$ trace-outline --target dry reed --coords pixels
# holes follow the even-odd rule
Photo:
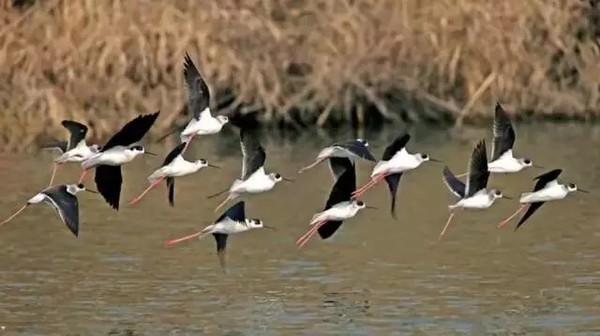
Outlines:
[[[163,132],[183,116],[181,112],[185,98],[181,69],[184,52],[189,52],[205,76],[213,92],[213,103],[228,96],[235,99],[222,113],[257,113],[259,121],[326,125],[366,118],[392,120],[441,119],[451,115],[457,123],[491,113],[494,101],[501,101],[510,109],[533,112],[538,115],[563,115],[587,118],[598,112],[599,100],[600,57],[596,29],[598,8],[587,2],[576,0],[516,0],[494,1],[470,0],[181,0],[174,1],[126,0],[39,0],[32,7],[16,8],[7,0],[0,0],[0,103],[0,141],[6,150],[22,149],[50,136],[64,136],[59,124],[62,119],[71,118],[92,124],[94,138],[101,139],[116,129],[126,118],[160,109],[163,113],[153,132]]]

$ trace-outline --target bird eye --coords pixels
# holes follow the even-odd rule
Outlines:
[[[423,158],[424,160],[429,158],[428,155],[424,154],[422,154],[421,156],[422,160]]]
[[[201,164],[205,164],[208,162],[204,159],[200,159]]]
[[[532,161],[528,159],[526,159],[525,158],[524,163],[528,165],[532,163]]]
[[[275,176],[276,179],[280,179],[282,176],[280,174],[276,173]]]
[[[362,201],[357,201],[357,205],[360,206],[364,206],[364,202]]]
[[[80,183],[76,186],[80,189],[83,189],[84,187],[85,186],[81,183]]]
[[[570,189],[575,189],[576,187],[577,186],[573,183],[569,183],[568,186]]]
[[[495,195],[497,196],[501,196],[501,192],[499,191],[495,191]]]

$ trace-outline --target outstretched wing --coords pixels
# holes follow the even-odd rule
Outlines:
[[[461,198],[465,198],[465,191],[466,187],[464,183],[457,178],[450,170],[446,165],[443,170],[443,181],[446,186],[456,197]]]
[[[322,239],[326,239],[332,236],[339,228],[342,224],[342,221],[328,221],[324,224],[317,230],[319,235]]]
[[[183,72],[188,92],[188,114],[195,119],[199,119],[201,112],[205,110],[209,105],[210,95],[209,90],[203,78],[187,52],[186,51],[184,62],[184,68]]]
[[[534,192],[543,189],[548,183],[557,179],[561,173],[563,171],[560,169],[555,169],[540,175],[534,178],[534,180],[537,180],[533,190]]]
[[[328,164],[331,172],[335,181],[337,181],[342,174],[346,171],[346,169],[354,167],[352,162],[349,158],[337,157],[330,157],[328,160]]]
[[[352,194],[356,188],[356,176],[355,169],[354,165],[349,166],[335,183],[330,194],[325,206],[324,211],[339,203],[352,200],[351,199]]]
[[[183,142],[177,146],[172,150],[168,154],[163,162],[162,166],[165,166],[171,163],[175,158],[181,154],[186,145],[186,142]]]
[[[95,177],[95,181],[98,191],[110,206],[116,210],[119,209],[121,186],[122,186],[122,178],[121,167],[119,166],[100,165],[96,167]]]
[[[520,220],[515,228],[515,231],[524,224],[527,219],[533,215],[545,202],[532,202],[534,203],[530,203],[526,212]]]
[[[140,141],[153,125],[159,115],[160,111],[151,114],[141,115],[128,122],[125,126],[110,138],[106,144],[102,148],[102,152],[117,146],[128,146],[136,142]]]
[[[391,214],[393,218],[396,218],[395,210],[396,200],[396,196],[398,187],[402,173],[394,173],[396,174],[391,174],[386,176],[385,179],[386,182],[390,191],[391,197]]]
[[[403,134],[405,135],[398,136],[390,145],[386,147],[382,156],[382,160],[384,161],[388,161],[398,152],[404,148],[409,141],[410,139],[410,135],[408,134]]]
[[[239,201],[222,214],[214,223],[218,223],[222,221],[226,218],[228,218],[234,221],[238,222],[242,222],[246,219],[245,214],[245,202],[243,201]]]
[[[173,206],[174,206],[174,196],[175,178],[173,177],[167,177],[166,180],[166,182],[168,190],[168,200],[170,205]]]
[[[499,103],[496,103],[493,130],[493,138],[492,156],[490,160],[492,162],[498,159],[507,151],[512,149],[515,141],[515,133],[508,115]]]
[[[63,120],[61,123],[63,127],[64,127],[68,130],[70,134],[70,138],[68,144],[67,151],[75,147],[83,140],[84,140],[88,131],[88,127],[78,122],[70,120]]]
[[[467,197],[473,196],[477,192],[487,187],[488,180],[490,174],[488,170],[485,140],[481,140],[475,147],[470,160],[467,180],[465,192]]]
[[[213,235],[215,239],[217,248],[217,252],[219,259],[221,267],[224,268],[226,267],[225,253],[228,235],[227,234],[217,233],[213,233]]]
[[[78,202],[77,197],[68,192],[65,185],[61,185],[48,189],[44,192],[47,196],[48,203],[57,211],[62,221],[76,237],[78,236],[79,222]]]
[[[264,149],[259,140],[255,129],[240,127],[240,141],[243,158],[241,179],[245,180],[260,168],[263,167],[266,159],[266,154]]]

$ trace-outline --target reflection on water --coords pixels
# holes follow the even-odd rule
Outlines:
[[[7,327],[0,334],[92,334],[131,335],[170,334],[277,335],[283,334],[416,335],[600,334],[600,273],[598,266],[599,233],[596,227],[600,213],[598,207],[600,151],[592,150],[600,145],[599,127],[548,124],[539,126],[518,126],[517,153],[549,168],[564,168],[562,179],[573,181],[593,194],[572,196],[567,201],[546,205],[519,231],[495,229],[495,224],[517,208],[515,201],[498,202],[488,211],[459,213],[444,240],[438,244],[437,237],[447,216],[451,196],[441,181],[442,164],[428,163],[403,177],[398,198],[398,220],[392,220],[388,212],[389,196],[383,183],[369,191],[362,199],[381,211],[365,211],[347,222],[330,241],[313,240],[301,251],[293,243],[304,232],[313,213],[321,210],[333,182],[325,164],[296,177],[296,170],[314,159],[320,148],[335,140],[307,134],[291,139],[266,139],[267,167],[297,180],[295,184],[280,184],[271,192],[253,197],[247,204],[247,213],[277,227],[276,231],[256,230],[231,237],[228,246],[228,275],[220,270],[212,238],[166,249],[161,242],[198,229],[218,217],[213,210],[219,199],[207,200],[205,196],[227,187],[240,171],[239,145],[235,135],[198,139],[187,156],[203,157],[224,168],[204,171],[178,180],[176,208],[167,207],[165,186],[153,191],[138,205],[113,212],[98,195],[80,195],[82,221],[79,239],[75,239],[48,206],[35,206],[0,230],[0,296],[0,325]],[[4,154],[0,169],[2,217],[11,213],[48,181],[51,158],[46,154],[31,158],[22,155]],[[458,173],[464,170],[474,142],[489,133],[488,129],[468,129],[459,138],[443,131],[415,130],[409,149],[426,153],[441,159]],[[123,205],[146,186],[145,177],[162,162],[162,157],[137,160],[124,168]],[[492,176],[490,184],[515,197],[533,187],[532,178],[544,171],[532,168],[516,175]],[[386,143],[396,134],[388,132],[361,135],[370,140],[375,156],[380,156]],[[76,180],[79,167],[71,165],[59,169],[59,182]],[[360,161],[358,173],[359,184],[367,178],[372,165]],[[170,147],[154,148],[166,155]],[[344,139],[356,135],[338,134],[335,138]]]

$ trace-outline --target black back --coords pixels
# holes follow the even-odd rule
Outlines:
[[[390,211],[393,218],[396,218],[395,210],[397,191],[400,180],[402,173],[394,173],[396,174],[392,174],[385,176],[385,180],[388,186],[391,196],[391,207]]]
[[[42,192],[51,199],[50,203],[54,209],[58,212],[63,222],[76,237],[78,236],[79,222],[78,200],[76,196],[68,192],[66,185],[59,185],[45,190]]]
[[[183,142],[177,146],[173,149],[168,154],[163,162],[162,166],[165,166],[171,163],[175,158],[181,154],[186,145],[186,142]]]
[[[168,190],[168,200],[170,205],[173,206],[174,206],[174,196],[175,178],[173,177],[167,177],[166,180],[166,182]]]
[[[375,162],[376,160],[370,152],[366,142],[359,139],[355,139],[341,143],[337,143],[332,146],[339,146],[346,149],[358,157],[370,161]]]
[[[466,193],[466,197],[471,197],[477,192],[487,187],[488,180],[490,174],[488,170],[485,140],[481,140],[475,147],[470,160],[465,193]]]
[[[328,160],[329,167],[332,174],[334,178],[334,181],[337,181],[342,174],[349,168],[353,169],[353,165],[352,162],[349,158],[331,157]]]
[[[240,141],[243,157],[242,172],[241,179],[245,180],[260,168],[263,167],[266,160],[266,153],[258,138],[258,135],[255,128],[251,128],[242,126],[240,128]]]
[[[352,193],[356,190],[356,177],[355,168],[353,164],[347,168],[334,185],[331,191],[324,210],[328,209],[339,203],[351,200]]]
[[[456,196],[459,198],[465,198],[465,191],[466,187],[464,183],[457,178],[450,170],[446,165],[443,170],[443,180],[448,189]]]
[[[64,127],[68,130],[70,134],[70,138],[68,144],[67,150],[74,148],[80,141],[84,140],[88,131],[88,127],[78,122],[70,120],[63,120],[61,123],[63,127]]]
[[[515,133],[508,115],[499,103],[496,103],[493,130],[493,141],[492,156],[490,161],[494,161],[507,151],[513,148],[515,140]]]
[[[210,96],[209,90],[203,78],[187,52],[186,51],[184,62],[184,68],[183,72],[186,85],[188,89],[188,111],[189,115],[198,120],[201,112],[209,106]]]
[[[382,156],[382,160],[384,161],[388,161],[398,152],[404,148],[409,141],[410,140],[410,136],[409,134],[406,134],[396,137],[392,143],[386,147]]]
[[[339,228],[342,224],[342,221],[328,221],[324,224],[317,230],[319,235],[322,239],[326,239],[332,236]]]
[[[553,181],[557,179],[561,173],[563,169],[555,169],[540,175],[534,178],[534,180],[537,180],[533,190],[534,192],[543,189],[548,183]]]
[[[160,110],[152,114],[141,115],[130,121],[111,137],[102,149],[104,151],[117,146],[128,146],[136,142],[140,141],[153,125],[160,113]]]
[[[245,220],[246,219],[245,214],[245,202],[243,201],[239,201],[239,202],[235,204],[232,206],[219,217],[214,223],[218,223],[222,221],[226,218],[228,218],[234,221],[241,222]]]
[[[95,181],[98,191],[113,209],[118,210],[120,201],[120,194],[122,183],[122,178],[121,167],[119,166],[100,165],[96,167],[95,176]]]

